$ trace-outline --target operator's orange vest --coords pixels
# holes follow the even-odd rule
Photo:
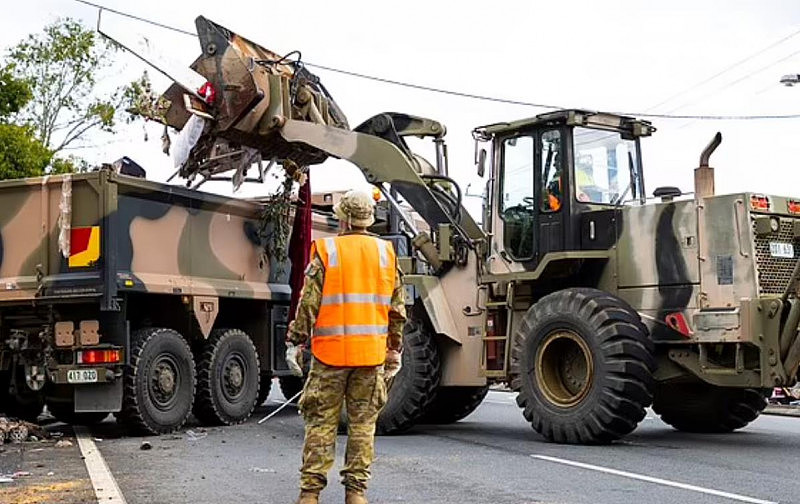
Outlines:
[[[311,341],[311,349],[314,356],[327,365],[345,367],[372,366],[380,365],[385,361],[389,314],[396,273],[395,253],[391,243],[377,237],[361,234],[351,234],[314,240],[310,255],[318,254],[325,268],[322,298]]]

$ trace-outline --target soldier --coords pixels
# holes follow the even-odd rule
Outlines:
[[[365,493],[374,451],[374,434],[378,415],[387,400],[386,382],[398,372],[401,366],[402,334],[405,321],[404,291],[392,244],[365,231],[374,221],[374,200],[365,192],[349,191],[333,209],[340,222],[339,236],[316,240],[313,244],[297,314],[288,331],[286,360],[295,375],[303,375],[299,361],[301,346],[310,339],[312,359],[310,372],[298,406],[305,419],[305,437],[301,473],[299,504],[315,504],[327,482],[327,474],[334,461],[336,433],[343,401],[348,415],[348,437],[344,467],[340,473],[346,489],[346,504],[367,504]]]

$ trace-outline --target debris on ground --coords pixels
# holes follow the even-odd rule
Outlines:
[[[148,450],[152,449],[152,444],[146,441],[143,441],[140,446],[140,450]]]
[[[249,470],[252,472],[259,473],[276,473],[275,469],[268,468],[253,467]]]
[[[201,429],[196,432],[192,430],[188,430],[185,432],[189,441],[194,441],[202,439],[208,436],[208,433],[204,430]]]
[[[28,441],[38,441],[44,439],[51,437],[45,429],[38,425],[33,423],[8,417],[0,416],[0,446],[6,442],[15,443],[20,443]]]
[[[57,448],[61,448],[70,447],[74,445],[71,441],[62,439],[57,442],[56,441],[55,447]]]

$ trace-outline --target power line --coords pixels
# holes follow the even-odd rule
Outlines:
[[[153,20],[141,17],[128,13],[117,10],[101,5],[84,0],[72,0],[76,2],[87,5],[125,17],[133,19],[168,30],[173,31],[194,37],[198,37],[196,34],[182,29],[163,24]]]
[[[671,101],[675,98],[695,89],[715,79],[720,76],[725,74],[737,67],[751,60],[775,47],[800,34],[800,30],[796,30],[788,35],[736,62],[705,79],[679,92],[674,94],[666,99],[647,109],[651,110]],[[729,84],[729,86],[739,82],[739,81]],[[764,71],[762,69],[754,73]]]
[[[564,109],[562,106],[524,101],[470,93],[385,78],[308,62],[304,62],[305,65],[323,70],[372,81],[425,91],[465,98],[507,104],[553,110]],[[707,120],[762,120],[795,119],[800,118],[800,113],[794,114],[740,115],[702,115],[680,114],[664,114],[637,112],[625,112],[617,111],[616,114],[644,118],[672,120],[676,119]],[[103,6],[86,0],[72,0],[90,6],[165,29],[193,37],[198,37],[194,33],[145,18]]]

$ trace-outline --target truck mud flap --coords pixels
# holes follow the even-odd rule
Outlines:
[[[75,386],[74,395],[75,412],[83,413],[86,412],[119,412],[122,406],[123,386],[122,379],[109,383],[103,383]]]

